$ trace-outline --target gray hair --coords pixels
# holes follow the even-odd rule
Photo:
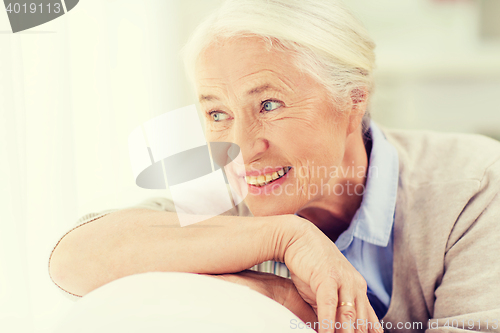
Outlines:
[[[268,42],[269,47],[290,51],[294,56],[295,65],[318,80],[329,92],[334,102],[342,105],[355,88],[371,93],[373,86],[372,72],[375,64],[374,43],[363,26],[346,8],[340,0],[227,0],[221,7],[210,15],[199,25],[182,51],[188,77],[194,83],[194,71],[197,59],[207,47],[221,40],[257,35]]]

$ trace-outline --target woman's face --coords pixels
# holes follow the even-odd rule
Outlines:
[[[291,55],[283,51],[266,49],[265,42],[257,37],[232,39],[220,45],[211,45],[199,58],[196,69],[196,81],[201,109],[206,118],[206,131],[207,141],[223,141],[236,143],[240,147],[245,165],[248,194],[245,201],[252,213],[256,216],[287,214],[293,213],[314,197],[321,194],[321,186],[329,182],[332,169],[343,161],[349,118],[330,101],[326,89],[310,76],[298,70],[292,63]]]

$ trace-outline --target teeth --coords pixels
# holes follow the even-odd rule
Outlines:
[[[258,187],[266,185],[275,180],[279,178],[288,172],[291,168],[292,167],[284,167],[278,171],[270,174],[261,175],[257,176],[245,176],[245,179],[248,184],[258,186]]]
[[[257,177],[253,176],[246,176],[245,178],[247,183],[253,185],[257,185]]]

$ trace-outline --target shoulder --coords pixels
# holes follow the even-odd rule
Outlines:
[[[399,181],[396,208],[397,213],[395,224],[405,230],[408,238],[422,242],[418,247],[420,252],[439,253],[444,249],[449,249],[467,232],[483,213],[488,213],[479,225],[485,230],[490,230],[496,222],[491,216],[500,214],[500,208],[491,203],[498,198],[500,191],[500,142],[484,136],[475,134],[443,133],[432,131],[400,130],[382,128],[389,142],[397,148],[399,160]]]
[[[387,138],[397,149],[402,171],[411,175],[411,184],[435,182],[444,182],[462,180],[476,180],[481,182],[488,170],[496,169],[500,160],[500,142],[479,134],[448,133],[424,130],[401,130],[381,128]]]

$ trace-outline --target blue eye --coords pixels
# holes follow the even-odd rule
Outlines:
[[[223,120],[227,119],[227,117],[225,118],[223,117],[228,115],[222,112],[218,112],[214,111],[210,113],[210,117],[211,116],[213,121],[218,122],[222,121]]]
[[[263,110],[266,111],[272,111],[278,108],[283,105],[279,102],[273,101],[266,101],[264,102],[263,103]]]

